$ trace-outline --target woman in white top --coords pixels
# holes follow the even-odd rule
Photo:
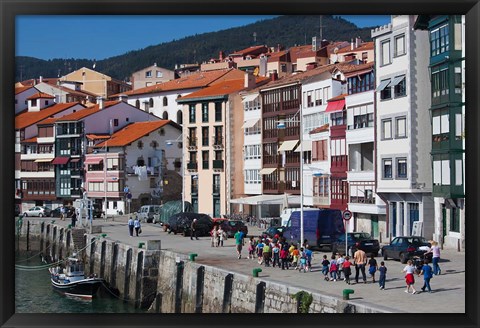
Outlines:
[[[409,293],[410,289],[411,287],[413,291],[412,294],[416,294],[417,292],[414,287],[415,280],[414,279],[415,267],[413,264],[412,260],[408,260],[407,264],[403,270],[401,271],[406,273],[405,277],[407,288],[404,292]]]
[[[440,257],[440,247],[436,241],[432,241],[430,251],[424,254],[431,253],[432,253],[432,257],[433,273],[435,275],[439,275],[441,274],[441,270],[438,264]]]
[[[222,246],[223,248],[223,240],[224,242],[225,233],[222,228],[223,227],[219,226],[217,232],[217,236],[218,240],[217,242],[217,246]]]

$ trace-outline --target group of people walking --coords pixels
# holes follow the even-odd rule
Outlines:
[[[134,230],[135,232],[135,236],[138,237],[141,232],[141,225],[140,221],[136,215],[136,211],[135,214],[134,212],[135,218],[130,217],[128,221],[129,236],[132,237],[134,236]]]

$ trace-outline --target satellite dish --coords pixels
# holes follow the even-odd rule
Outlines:
[[[333,50],[334,54],[337,54],[339,50],[338,46],[337,48],[336,46]]]

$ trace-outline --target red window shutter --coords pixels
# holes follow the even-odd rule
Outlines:
[[[317,155],[317,146],[319,142],[320,141],[315,141],[313,142],[312,151],[312,158],[314,161],[318,160]]]

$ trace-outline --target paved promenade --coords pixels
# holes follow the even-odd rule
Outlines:
[[[237,257],[233,238],[224,241],[224,247],[211,247],[209,237],[202,237],[198,240],[190,240],[190,238],[164,232],[163,227],[157,224],[142,223],[142,233],[140,237],[129,237],[127,225],[128,216],[116,216],[113,221],[109,216],[107,221],[100,219],[93,220],[93,226],[102,226],[102,232],[107,234],[106,238],[134,246],[149,240],[161,240],[162,249],[178,252],[187,260],[190,253],[197,253],[196,263],[219,267],[234,272],[251,275],[254,268],[260,267],[263,271],[258,275],[263,279],[278,282],[301,288],[305,290],[341,298],[343,289],[348,288],[354,290],[354,294],[350,295],[352,303],[369,304],[373,307],[390,312],[435,313],[465,313],[465,253],[452,250],[443,250],[440,265],[443,274],[431,278],[431,286],[434,293],[422,293],[420,289],[423,285],[423,277],[415,276],[415,288],[421,293],[413,295],[405,293],[405,284],[404,275],[401,271],[405,266],[398,261],[392,260],[385,261],[388,270],[385,290],[380,290],[377,283],[372,283],[367,271],[368,284],[363,284],[361,277],[359,284],[347,285],[344,281],[330,282],[324,281],[321,272],[321,258],[326,253],[329,259],[332,253],[314,252],[311,272],[301,273],[295,270],[282,270],[278,268],[259,266],[256,260],[246,259],[248,252],[245,246],[242,255],[242,260]],[[249,226],[249,235],[258,236],[263,229]],[[71,220],[61,221],[55,218],[55,224],[68,225]],[[51,223],[51,218],[40,219]],[[382,261],[383,257],[377,257],[378,264]],[[354,279],[355,270],[352,266]]]

